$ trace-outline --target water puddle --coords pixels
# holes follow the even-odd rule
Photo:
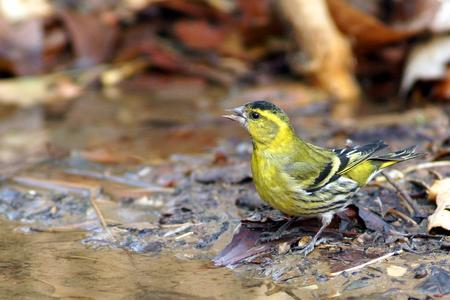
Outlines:
[[[248,99],[273,94],[272,90],[263,89],[227,97],[217,91],[202,93],[173,90],[154,94],[124,91],[107,94],[88,93],[74,102],[15,110],[3,110],[0,125],[0,159],[4,176],[14,176],[3,182],[0,192],[0,211],[12,221],[0,220],[0,295],[7,299],[302,299],[359,295],[361,290],[376,297],[389,297],[400,291],[411,296],[417,283],[414,279],[421,266],[446,266],[446,256],[441,252],[418,263],[415,254],[405,254],[375,267],[333,278],[327,277],[334,254],[342,255],[342,248],[336,244],[305,259],[292,252],[266,261],[262,260],[234,270],[212,267],[211,260],[230,240],[240,219],[259,209],[248,171],[249,144],[242,129],[217,117],[228,107]],[[322,145],[342,144],[349,137],[361,143],[384,137],[395,149],[414,143],[424,144],[447,134],[448,119],[441,110],[432,108],[403,114],[357,121],[352,130],[328,122],[326,106],[319,96],[296,90],[285,93],[285,104],[294,116],[293,121],[299,133]],[[108,196],[96,200],[112,232],[103,231],[93,208],[85,195],[86,191]],[[387,189],[380,194],[379,187],[372,187],[390,205],[389,201],[398,202],[395,191]],[[386,276],[388,267],[394,270],[408,269],[405,277]],[[149,192],[150,183],[166,190]],[[364,194],[365,200],[374,198],[370,190]],[[360,252],[356,251],[352,260],[363,252],[363,244]],[[187,153],[204,153],[196,156],[186,156]]]

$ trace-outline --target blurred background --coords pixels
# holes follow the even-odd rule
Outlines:
[[[440,0],[319,0],[92,0],[88,1],[2,0],[0,6],[0,103],[1,109],[0,162],[12,164],[42,152],[84,149],[87,155],[100,161],[143,161],[149,158],[149,147],[159,155],[166,150],[201,150],[216,143],[217,137],[228,136],[229,123],[217,120],[223,108],[258,99],[269,99],[298,116],[318,117],[322,125],[331,120],[349,125],[353,117],[423,108],[425,115],[429,106],[439,107],[430,113],[447,115],[450,96],[450,0]],[[312,124],[299,119],[299,128]],[[165,137],[165,143],[151,143]],[[175,131],[160,130],[178,127]],[[393,118],[402,123],[403,119]]]
[[[266,284],[236,277],[236,270],[206,268],[206,263],[224,248],[239,222],[262,204],[252,188],[248,163],[251,145],[246,132],[236,124],[220,117],[225,109],[256,100],[270,100],[287,111],[299,135],[320,146],[341,147],[350,141],[363,144],[384,138],[394,151],[415,144],[428,155],[424,160],[447,176],[450,153],[450,0],[48,0],[0,0],[0,174],[3,180],[0,194],[1,270],[0,294],[10,299],[86,298],[93,299],[262,299],[302,299],[306,291],[299,288],[296,298],[269,280]],[[287,259],[277,266],[263,265],[257,276],[279,282],[296,277],[295,288],[305,285],[315,298],[337,297],[348,279],[324,280],[330,257],[322,256],[303,265],[311,274],[305,275],[294,256],[286,255]],[[366,195],[369,203],[399,204],[396,191],[388,188],[381,189],[379,181]],[[392,293],[405,289],[400,280],[380,280],[377,272],[367,289],[373,294],[393,286]],[[436,179],[427,173],[420,178],[420,197],[427,197],[424,189]],[[438,261],[434,252],[420,258],[430,264]],[[409,223],[387,216],[401,228]],[[418,260],[415,256],[403,262],[408,267]],[[414,167],[396,175],[401,181]],[[84,244],[105,250],[95,252]],[[440,255],[445,266],[448,253]],[[411,277],[408,283],[412,288],[416,283]],[[358,297],[359,290],[347,292]],[[295,267],[295,277],[287,267]],[[426,213],[417,222],[425,220]]]

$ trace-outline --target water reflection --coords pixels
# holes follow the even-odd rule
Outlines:
[[[2,299],[164,299],[257,299],[264,296],[266,288],[246,288],[236,273],[224,268],[209,268],[206,261],[190,261],[177,259],[169,253],[160,256],[130,253],[120,250],[103,249],[97,250],[87,248],[78,241],[83,237],[83,233],[52,234],[48,233],[30,234],[20,234],[14,231],[15,225],[1,221],[0,226],[1,243],[0,250],[0,294]],[[288,294],[275,294],[270,299],[289,299]]]

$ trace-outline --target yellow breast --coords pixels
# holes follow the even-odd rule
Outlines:
[[[252,168],[253,180],[257,191],[262,200],[266,202],[273,207],[288,215],[299,215],[294,204],[294,200],[290,196],[290,191],[292,188],[289,176],[283,173],[281,167],[282,163],[278,159],[271,157],[265,157],[270,154],[262,155],[254,152],[252,156],[251,167]]]

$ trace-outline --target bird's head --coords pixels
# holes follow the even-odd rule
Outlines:
[[[293,131],[289,119],[284,111],[272,103],[265,101],[256,101],[228,110],[234,113],[230,115],[223,115],[227,118],[236,121],[246,128],[252,138],[254,145],[263,145],[268,146],[277,140],[285,139],[288,135],[292,135]]]

